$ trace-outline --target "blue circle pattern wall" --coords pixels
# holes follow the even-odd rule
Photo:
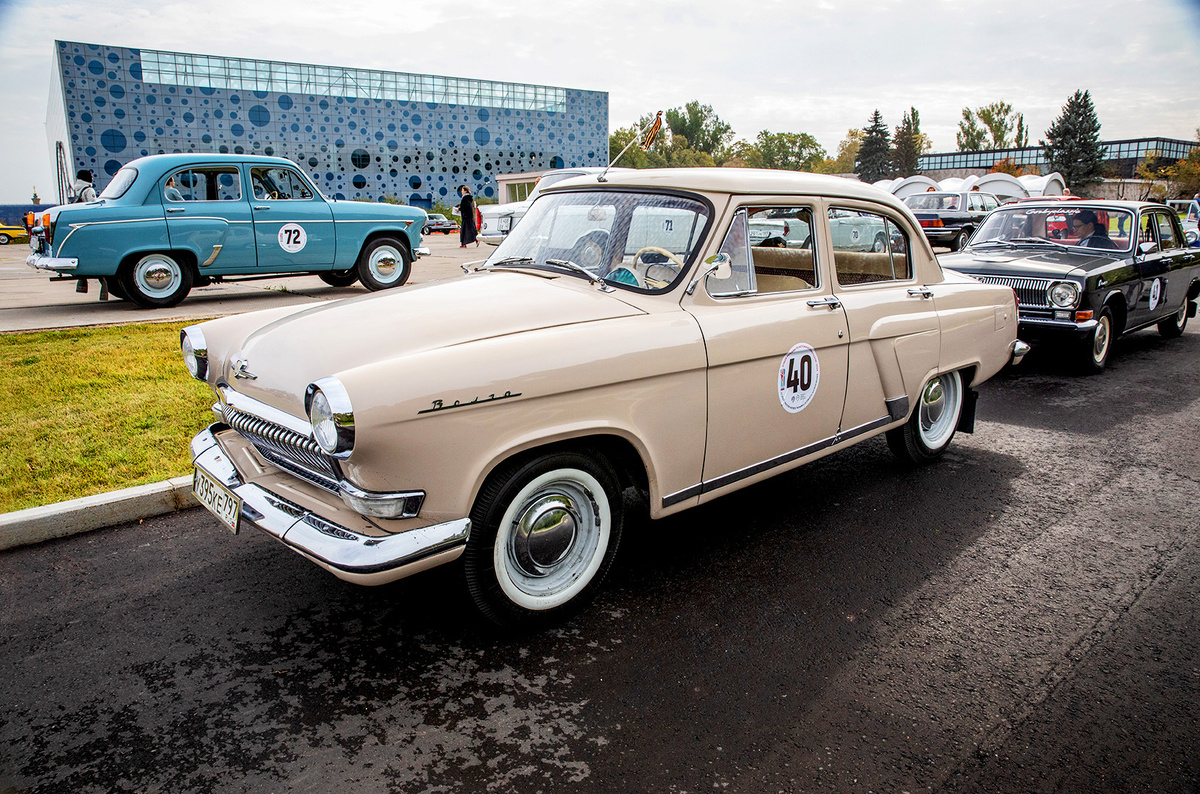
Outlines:
[[[99,190],[124,164],[147,154],[205,152],[261,154],[285,157],[305,168],[326,195],[339,199],[395,197],[407,203],[425,206],[434,201],[455,202],[457,185],[468,184],[476,195],[495,197],[495,175],[565,167],[604,165],[608,154],[608,104],[607,93],[568,89],[565,112],[232,90],[144,83],[139,50],[78,43],[58,42],[66,120],[75,167],[93,170]]]

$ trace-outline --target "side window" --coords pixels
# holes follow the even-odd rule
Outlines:
[[[812,229],[812,211],[806,208],[786,207],[748,208],[748,234],[750,242],[749,254],[757,292],[761,294],[812,289],[820,284],[815,265]]]
[[[717,279],[710,276],[706,281],[706,289],[712,296],[729,296],[753,293],[756,289],[755,279],[749,252],[750,246],[747,213],[746,209],[739,209],[735,214],[734,219],[719,250],[730,257],[732,270],[730,277],[726,279]]]
[[[969,193],[969,200],[970,210],[975,211],[984,211],[984,205],[983,196],[977,193]]]
[[[1156,225],[1154,222],[1154,214],[1148,213],[1142,216],[1140,226],[1140,231],[1138,241],[1139,246],[1144,243],[1154,243],[1154,251],[1161,250],[1158,244]]]
[[[989,212],[995,209],[1000,205],[997,199],[991,196],[983,196],[984,210]]]
[[[186,169],[172,174],[163,185],[163,199],[168,202],[215,201],[235,201],[241,199],[241,181],[237,166],[214,166]]]
[[[1165,250],[1183,247],[1178,237],[1175,233],[1171,218],[1167,215],[1162,213],[1155,213],[1158,228],[1160,244],[1161,249]]]
[[[302,178],[294,170],[283,167],[257,167],[250,170],[255,200],[307,200],[313,197],[311,192]]]
[[[833,208],[828,211],[836,277],[840,285],[849,286],[911,278],[912,273],[909,242],[906,234],[898,225],[878,214],[862,211]]]

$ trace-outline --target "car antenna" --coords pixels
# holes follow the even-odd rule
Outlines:
[[[639,135],[643,135],[640,147],[643,151],[647,151],[654,142],[662,127],[662,119],[663,111],[659,110],[653,120],[639,131]],[[607,181],[606,176],[608,171],[639,138],[636,134],[622,150],[597,177],[597,181],[602,183]]]

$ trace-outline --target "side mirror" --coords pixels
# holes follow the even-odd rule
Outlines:
[[[696,288],[702,280],[714,275],[719,279],[729,279],[732,275],[732,259],[727,253],[721,252],[705,260],[703,269],[698,274],[688,285],[685,291],[688,295],[693,294]]]
[[[1139,244],[1138,249],[1142,254],[1149,254],[1154,252],[1158,249],[1156,243],[1148,241]]]

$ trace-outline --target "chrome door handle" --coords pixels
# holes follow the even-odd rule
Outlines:
[[[840,308],[842,304],[839,299],[833,296],[829,296],[821,299],[808,300],[807,305],[814,308],[821,307],[826,307],[832,310]]]
[[[267,210],[271,209],[269,205],[256,205],[252,208],[255,210]]]
[[[168,212],[183,212],[185,208],[181,207],[169,207],[165,210]]]
[[[907,294],[911,297],[920,297],[923,299],[928,299],[933,297],[933,292],[929,289],[925,287],[918,288],[911,288],[907,290]]]

